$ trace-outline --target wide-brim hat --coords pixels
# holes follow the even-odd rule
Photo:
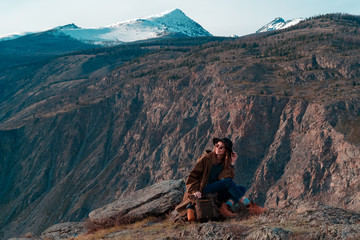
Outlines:
[[[225,147],[230,150],[231,154],[233,151],[232,149],[233,145],[233,144],[231,140],[227,138],[221,138],[223,139],[217,138],[213,138],[213,143],[214,145],[220,141],[223,143],[224,143]]]

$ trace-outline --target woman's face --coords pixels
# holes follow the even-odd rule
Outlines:
[[[226,151],[225,146],[225,144],[219,141],[219,143],[218,141],[215,145],[215,153],[218,155],[224,155]]]

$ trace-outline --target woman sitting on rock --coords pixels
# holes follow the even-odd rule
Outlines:
[[[175,208],[180,215],[185,216],[187,212],[187,208],[191,207],[191,201],[190,196],[192,195],[198,198],[201,198],[203,194],[214,193],[218,193],[218,200],[222,202],[220,209],[220,213],[225,217],[233,217],[237,215],[233,211],[233,205],[239,202],[246,206],[250,214],[256,214],[264,212],[266,210],[247,200],[244,196],[246,188],[242,186],[238,186],[234,183],[233,179],[235,175],[234,168],[237,158],[237,154],[232,149],[233,144],[231,140],[227,138],[214,138],[213,141],[214,147],[212,151],[208,150],[198,159],[186,182],[186,192],[181,203]]]

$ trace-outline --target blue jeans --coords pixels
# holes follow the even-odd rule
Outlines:
[[[213,183],[208,184],[203,190],[203,193],[218,193],[218,195],[219,201],[224,202],[230,199],[234,201],[234,203],[237,203],[244,195],[247,189],[243,186],[237,186],[231,178],[225,178]]]

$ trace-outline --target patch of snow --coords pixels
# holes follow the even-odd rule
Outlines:
[[[11,33],[4,35],[0,35],[0,41],[4,41],[16,39],[16,38],[24,36],[28,34],[32,34],[29,32],[22,32],[24,33],[14,32],[16,33]]]
[[[284,29],[295,25],[304,20],[303,18],[294,19],[286,21],[282,18],[278,17],[279,18],[276,18],[272,21],[262,27],[255,32],[258,33],[271,31]]]

